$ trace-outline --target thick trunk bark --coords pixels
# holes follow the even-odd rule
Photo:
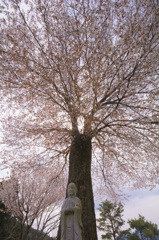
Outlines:
[[[94,202],[92,186],[91,173],[91,155],[92,151],[91,138],[86,136],[82,134],[77,133],[72,142],[69,159],[69,176],[68,183],[73,182],[76,184],[77,188],[77,197],[79,197],[82,203],[82,221],[83,225],[82,236],[82,240],[97,240],[96,222],[95,215]],[[57,236],[57,240],[61,240],[60,232],[61,226],[59,225],[58,233]]]
[[[80,199],[82,203],[82,207],[83,211],[82,217],[83,227],[82,240],[97,240],[96,223],[94,206],[94,202],[92,186],[91,173],[91,155],[92,151],[91,138],[87,137],[82,134],[77,134],[72,143],[69,160],[69,176],[68,183],[73,182],[76,184],[77,188],[77,195]]]

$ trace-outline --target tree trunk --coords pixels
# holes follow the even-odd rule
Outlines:
[[[82,236],[82,240],[97,240],[96,222],[94,204],[91,175],[91,155],[92,151],[91,138],[86,136],[82,134],[77,133],[74,138],[72,142],[69,159],[69,176],[68,183],[73,182],[76,184],[77,188],[77,197],[79,197],[81,201],[82,205],[82,219],[83,227]],[[59,225],[58,233],[57,236],[57,240],[61,239],[60,233],[61,225]]]
[[[94,206],[94,202],[92,186],[91,173],[91,155],[92,151],[91,138],[86,136],[82,134],[77,134],[72,142],[72,143],[69,160],[69,176],[68,183],[73,182],[76,184],[77,188],[77,195],[80,199],[82,203],[82,217],[83,227],[82,240],[97,240],[96,223]]]

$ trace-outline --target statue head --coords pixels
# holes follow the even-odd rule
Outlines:
[[[68,196],[71,197],[75,197],[77,192],[77,189],[75,184],[73,183],[69,183],[67,190]]]

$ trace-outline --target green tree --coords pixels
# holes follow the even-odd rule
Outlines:
[[[11,213],[9,213],[5,205],[1,200],[0,203],[0,240],[14,240],[12,239],[18,240],[20,236],[20,226],[18,222],[14,216],[13,217]]]
[[[135,233],[131,233],[131,229],[130,228],[125,230],[124,230],[120,232],[118,238],[116,239],[121,240],[140,240],[139,236]]]
[[[27,238],[27,240],[55,240],[55,238],[51,237],[49,237],[46,233],[42,233],[39,231],[32,228],[31,229]]]
[[[123,221],[122,216],[123,210],[124,212],[123,206],[121,203],[115,204],[117,203],[113,203],[107,200],[101,204],[98,210],[100,211],[100,217],[97,221],[99,222],[98,229],[102,231],[106,232],[103,236],[102,234],[102,239],[112,239],[116,240],[124,223],[124,219]]]
[[[10,0],[1,2],[1,23],[0,32],[1,36],[0,45],[0,88],[6,102],[2,107],[2,118],[4,112],[9,115],[2,120],[5,132],[4,141],[10,147],[3,151],[4,163],[19,162],[26,161],[26,166],[34,167],[45,164],[51,169],[58,168],[57,176],[68,169],[68,182],[75,182],[78,190],[78,196],[81,200],[83,208],[83,240],[89,239],[93,240],[97,239],[93,192],[92,187],[92,170],[96,169],[100,175],[99,179],[108,192],[113,194],[118,187],[131,182],[134,187],[141,187],[155,183],[157,178],[159,149],[158,144],[159,140],[158,133],[158,56],[159,26],[158,22],[159,10],[158,1],[146,0],[135,1],[131,0],[84,0],[41,0],[37,1],[31,0]]]
[[[118,235],[118,240],[152,240],[150,239],[155,240],[159,239],[159,230],[157,225],[149,221],[145,220],[145,217],[139,215],[138,219],[132,219],[128,221],[130,228],[120,232],[119,237]],[[133,229],[133,233],[132,231]]]
[[[1,200],[0,203],[0,239],[2,239],[8,236],[7,232],[8,228],[7,230],[7,225],[9,225],[10,219],[11,218],[10,214],[6,212],[6,210],[5,206],[2,202]]]
[[[129,225],[130,225],[131,229],[134,229],[136,234],[140,237],[140,239],[144,240],[145,239],[155,239],[153,240],[159,239],[159,230],[157,224],[155,224],[149,221],[145,220],[145,217],[140,215],[139,214],[139,218],[137,219],[132,219],[128,221]]]

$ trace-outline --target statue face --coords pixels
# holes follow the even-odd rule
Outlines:
[[[68,196],[70,197],[71,195],[71,197],[76,195],[76,189],[75,185],[71,183],[71,184],[68,185]]]

